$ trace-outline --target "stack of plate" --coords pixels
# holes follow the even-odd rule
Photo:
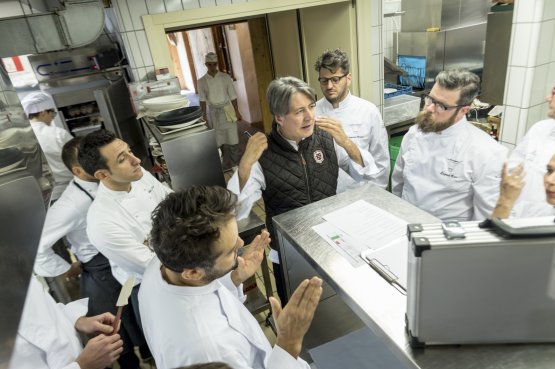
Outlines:
[[[184,96],[177,94],[172,95],[168,95],[156,97],[144,100],[141,102],[144,108],[151,113],[155,113],[164,112],[189,106],[189,100]]]

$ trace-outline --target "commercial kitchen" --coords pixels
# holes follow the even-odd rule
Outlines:
[[[240,118],[239,133],[242,150],[256,132],[271,133],[274,119],[266,94],[269,83],[278,78],[291,75],[305,82],[321,100],[324,86],[337,83],[320,77],[313,64],[324,50],[341,48],[350,60],[350,93],[372,103],[378,109],[387,133],[391,183],[384,189],[370,181],[273,217],[272,241],[278,245],[279,263],[266,251],[257,274],[243,282],[246,309],[255,316],[273,346],[278,333],[269,298],[276,295],[275,278],[280,279],[288,300],[302,281],[316,276],[322,279],[322,294],[298,356],[315,368],[532,368],[555,367],[555,233],[552,215],[527,221],[450,222],[392,193],[391,175],[402,153],[402,142],[421,110],[442,104],[429,95],[441,71],[461,68],[475,73],[481,79],[480,92],[463,118],[510,152],[520,144],[537,121],[554,120],[555,110],[555,2],[546,0],[510,1],[470,0],[21,0],[8,0],[0,2],[0,58],[0,118],[1,288],[0,368],[10,368],[30,281],[38,275],[57,302],[67,303],[79,297],[79,280],[68,281],[64,276],[41,278],[35,263],[44,222],[53,201],[54,175],[21,102],[40,90],[51,97],[57,115],[52,124],[78,138],[104,128],[126,143],[145,171],[175,191],[195,186],[226,186],[238,165],[227,160],[218,147],[216,131],[199,107],[198,80],[206,73],[205,54],[216,51],[219,70],[232,76]],[[245,218],[237,220],[239,236],[248,244],[266,227],[264,203],[257,202]],[[547,147],[534,148],[531,155],[555,151],[555,131],[545,132]],[[153,360],[141,364],[143,368],[156,366]],[[43,368],[63,368],[52,362]]]

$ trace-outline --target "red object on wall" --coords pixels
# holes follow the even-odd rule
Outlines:
[[[20,56],[13,56],[12,59],[14,63],[16,70],[17,71],[19,72],[24,70],[23,66],[19,57]]]

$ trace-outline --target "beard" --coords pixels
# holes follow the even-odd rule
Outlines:
[[[209,283],[213,281],[222,277],[238,267],[238,261],[236,258],[234,265],[230,268],[226,270],[220,270],[213,267],[208,270],[205,271],[205,275],[203,279],[205,282]]]
[[[431,112],[423,111],[419,112],[415,120],[418,127],[421,132],[426,133],[438,133],[448,128],[454,124],[457,111],[457,109],[454,114],[446,121],[440,121],[434,120],[431,116]]]

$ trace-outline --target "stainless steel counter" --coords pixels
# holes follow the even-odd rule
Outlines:
[[[327,337],[320,339],[312,336],[305,340],[305,344],[316,343],[320,344],[351,331],[358,326],[356,322],[351,323],[352,327],[345,329],[335,329],[335,324],[350,325],[344,320],[353,320],[339,315],[332,309],[326,309],[325,302],[337,296],[390,348],[395,355],[410,367],[428,369],[461,369],[475,368],[486,369],[555,368],[555,344],[516,345],[489,345],[428,347],[422,350],[412,350],[408,344],[405,328],[406,297],[390,285],[369,267],[365,265],[355,268],[314,231],[311,227],[323,222],[322,216],[360,199],[365,200],[411,223],[422,222],[436,222],[436,218],[389,193],[373,185],[369,184],[356,189],[283,214],[273,219],[281,249],[282,267],[286,272],[286,286],[289,294],[299,281],[315,274],[320,275],[326,283],[321,304],[317,310],[318,318],[312,325],[327,324],[327,326],[310,328],[314,332],[327,332]],[[304,259],[305,265],[298,261],[297,255]]]

